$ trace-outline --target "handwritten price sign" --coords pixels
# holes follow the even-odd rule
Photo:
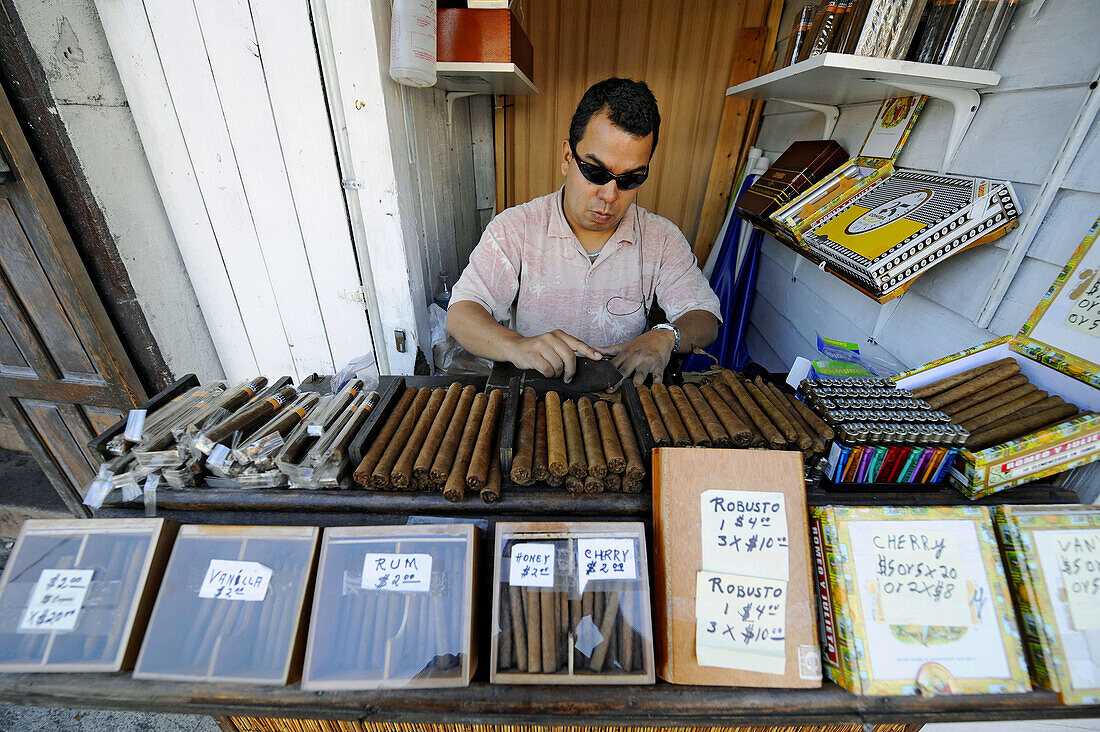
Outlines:
[[[431,583],[432,556],[427,554],[366,553],[364,561],[361,586],[365,589],[405,592],[429,592]]]
[[[555,547],[551,544],[526,543],[512,545],[509,573],[509,584],[513,586],[553,588],[554,584]]]
[[[75,629],[94,571],[90,569],[85,570],[46,569],[41,572],[19,626],[19,631],[71,631]]]
[[[257,562],[222,560],[211,560],[199,591],[198,596],[205,599],[221,599],[241,601],[264,601],[273,570]]]
[[[577,556],[578,574],[581,589],[591,580],[637,580],[636,541],[631,538],[608,538],[606,539],[579,539],[577,543]]]
[[[1100,530],[1066,530],[1048,532],[1055,548],[1056,556],[1068,602],[1073,625],[1076,630],[1100,630]]]
[[[784,495],[777,492],[710,490],[701,494],[701,528],[703,569],[721,571],[734,567],[756,576],[785,580],[789,579],[789,544]]]
[[[696,601],[697,639],[697,655],[702,665],[711,665],[772,673],[783,673],[785,658],[787,581],[701,571],[697,575]]]

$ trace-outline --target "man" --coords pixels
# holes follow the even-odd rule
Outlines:
[[[639,186],[645,181],[658,138],[660,119],[655,98],[644,83],[611,77],[590,87],[581,99],[562,147],[563,187],[556,192],[502,212],[490,222],[452,293],[446,328],[461,345],[476,355],[571,380],[576,368],[575,352],[596,360],[610,355],[614,365],[637,385],[650,376],[659,382],[673,352],[685,353],[714,341],[721,316],[718,300],[699,269],[685,237],[674,224],[633,204]],[[671,321],[647,329],[648,317],[655,298]],[[511,319],[512,330],[497,322]]]

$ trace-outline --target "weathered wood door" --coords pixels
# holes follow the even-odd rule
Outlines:
[[[97,470],[97,461],[85,446],[94,434],[118,419],[128,409],[146,398],[135,372],[102,305],[41,174],[6,95],[0,90],[0,227],[0,411],[10,419],[64,501],[77,515],[88,515],[80,497]]]

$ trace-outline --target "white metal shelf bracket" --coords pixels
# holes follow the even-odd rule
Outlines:
[[[489,92],[467,91],[465,92],[446,92],[445,96],[445,100],[447,116],[447,125],[451,126],[453,122],[453,103],[458,99],[480,94],[490,93]]]
[[[871,334],[868,339],[868,343],[874,344],[878,343],[877,339],[905,296],[905,292],[887,303],[880,305],[875,324]]]
[[[980,105],[981,97],[975,90],[931,83],[907,82],[871,78],[866,80],[891,86],[945,101],[953,106],[953,119],[942,164],[939,172],[943,173],[957,151]]]
[[[786,99],[774,98],[777,101],[818,112],[824,116],[824,128],[822,139],[830,140],[840,114],[840,109],[836,106]]]

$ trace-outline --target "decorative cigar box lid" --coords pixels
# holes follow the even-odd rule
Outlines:
[[[1009,346],[1018,353],[1095,387],[1100,387],[1100,248],[1094,250],[1092,246],[1100,233],[1100,219],[1096,220],[1070,259],[1057,276],[1030,317]]]

